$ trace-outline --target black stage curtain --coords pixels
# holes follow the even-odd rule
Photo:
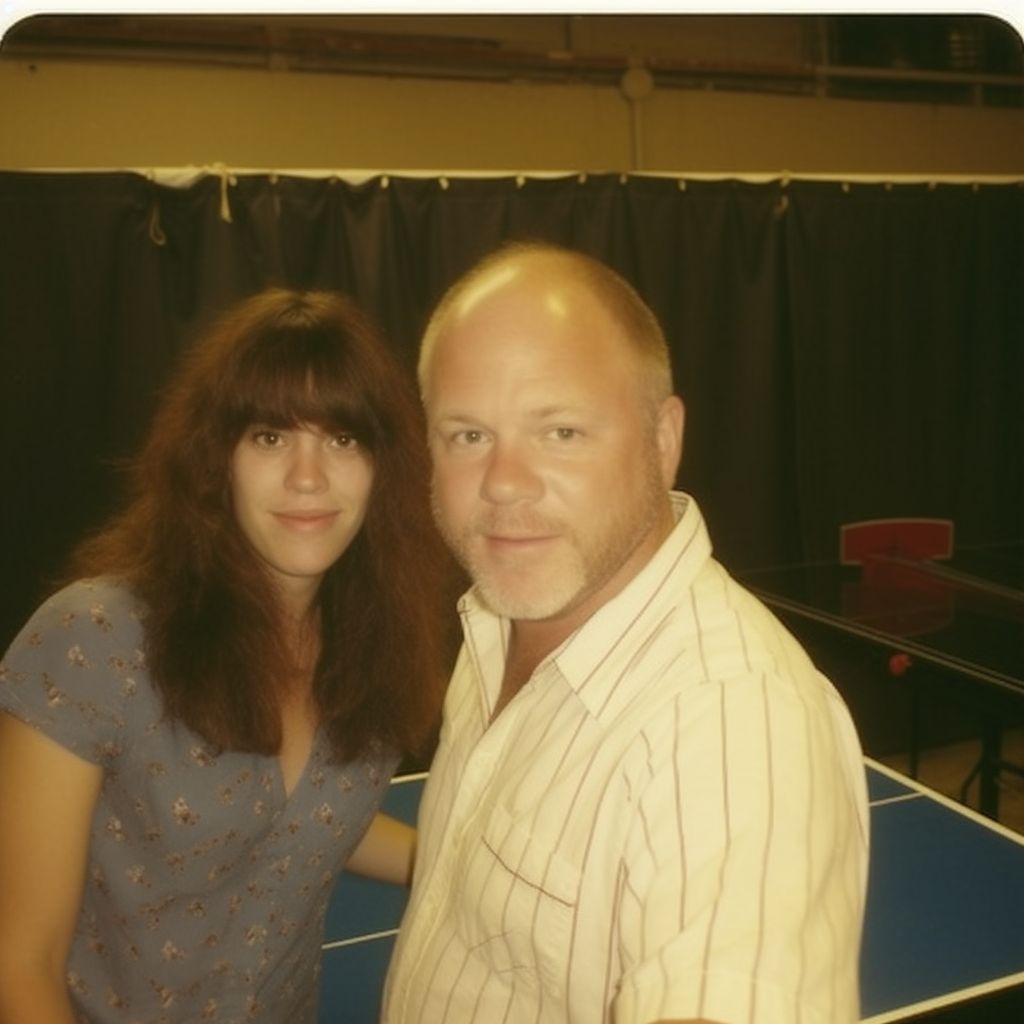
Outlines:
[[[1,644],[5,644],[47,589],[75,540],[109,513],[118,496],[118,465],[138,447],[167,369],[206,319],[234,300],[271,284],[346,290],[374,314],[411,368],[424,319],[446,285],[480,255],[507,238],[541,238],[574,247],[606,260],[634,283],[662,320],[672,349],[679,392],[687,404],[686,446],[680,482],[704,507],[718,555],[731,569],[835,558],[839,523],[888,515],[952,517],[960,544],[1021,539],[1024,513],[1024,189],[1015,184],[872,184],[792,180],[763,183],[608,175],[514,178],[377,176],[356,184],[339,178],[260,174],[208,175],[173,188],[136,173],[30,173],[0,172],[0,310],[3,478]]]

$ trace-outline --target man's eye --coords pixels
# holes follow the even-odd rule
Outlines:
[[[484,439],[484,435],[482,431],[473,429],[468,429],[457,432],[453,436],[454,443],[461,445],[475,445],[481,443]]]
[[[563,426],[553,428],[551,433],[555,439],[565,441],[574,439],[580,434],[576,428]]]

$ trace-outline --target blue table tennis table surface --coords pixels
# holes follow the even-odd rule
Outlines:
[[[902,1020],[1024,983],[1024,837],[944,797],[874,761],[866,760],[871,810],[871,861],[861,968],[862,1021],[874,1024]],[[346,874],[338,882],[327,914],[319,1024],[377,1024],[382,984],[406,898],[406,890]],[[414,822],[424,775],[396,778],[385,803],[385,811]]]

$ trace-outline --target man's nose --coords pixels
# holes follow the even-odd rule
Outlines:
[[[519,443],[496,441],[488,455],[486,468],[481,484],[481,495],[485,500],[497,504],[504,504],[527,500],[536,500],[543,493],[543,481],[526,447]]]

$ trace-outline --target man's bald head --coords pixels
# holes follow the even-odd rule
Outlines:
[[[645,403],[653,414],[673,391],[672,373],[667,345],[661,328],[654,314],[628,282],[605,264],[585,254],[545,243],[512,243],[500,248],[480,261],[450,287],[436,308],[426,328],[421,347],[418,370],[421,393],[428,400],[433,353],[438,340],[450,326],[469,314],[482,301],[508,286],[534,288],[539,296],[548,293],[548,301],[557,302],[559,288],[580,289],[593,297],[616,325],[636,357]]]

